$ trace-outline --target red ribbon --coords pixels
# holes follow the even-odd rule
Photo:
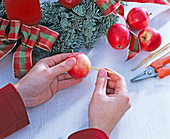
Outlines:
[[[14,20],[10,21],[0,18],[0,60],[5,56],[15,47],[17,47],[16,51],[14,52],[13,59],[13,66],[14,74],[16,78],[22,78],[25,74],[29,72],[33,65],[32,62],[32,54],[33,48],[35,45],[40,48],[47,51],[51,50],[52,47],[54,43],[57,39],[59,34],[45,27],[40,25],[34,26],[21,25],[20,21]],[[19,40],[21,40],[21,44],[20,42]],[[9,29],[9,34],[8,32]]]
[[[20,27],[21,23],[18,21],[12,20],[11,23],[7,20],[0,18],[0,60],[10,52],[11,52],[11,51],[15,46],[17,42],[19,35],[18,37],[19,28]],[[8,35],[6,32],[6,30],[9,24],[10,24],[10,31]],[[18,27],[18,28],[14,28],[14,26],[17,27]]]

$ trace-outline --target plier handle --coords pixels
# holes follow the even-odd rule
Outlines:
[[[164,66],[169,63],[170,63],[170,56],[168,56],[164,58],[163,59],[152,62],[150,66],[152,66],[155,70],[157,73],[158,77],[163,78],[166,76],[170,75],[170,68],[167,68],[167,69],[162,66]]]
[[[170,75],[170,68],[164,68],[165,65],[169,63],[170,63],[170,56],[168,56],[162,59],[158,60],[157,60],[151,63],[151,65],[143,72],[139,74],[130,80],[134,82],[135,81],[136,81],[152,77],[164,78],[166,76]]]

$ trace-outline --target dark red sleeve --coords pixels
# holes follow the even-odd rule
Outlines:
[[[15,88],[12,84],[9,84],[1,89],[0,90],[0,138],[3,138],[24,127],[29,124],[28,116],[26,110],[25,106],[19,94]]]
[[[83,130],[82,130],[74,133],[67,138],[69,139],[109,139],[108,135],[103,131],[99,129],[91,128]]]

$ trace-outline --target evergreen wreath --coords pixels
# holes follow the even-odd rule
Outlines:
[[[41,58],[61,53],[66,53],[71,52],[71,48],[72,49],[76,52],[78,52],[82,46],[88,49],[92,48],[92,45],[96,42],[99,37],[106,35],[106,34],[108,30],[111,26],[112,25],[117,22],[118,17],[112,14],[105,16],[102,14],[99,8],[95,3],[94,0],[82,0],[81,4],[78,5],[72,9],[68,9],[62,6],[58,1],[56,2],[45,2],[41,3],[41,6],[42,18],[39,24],[40,24],[49,28],[59,33],[59,36],[57,40],[50,51],[45,51],[36,47],[34,47],[33,54],[34,59],[41,59]],[[8,18],[7,17],[4,4],[3,1],[0,6],[0,17],[4,18]]]

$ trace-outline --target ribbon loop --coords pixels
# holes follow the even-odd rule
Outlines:
[[[38,39],[40,31],[39,29],[35,27],[31,27],[24,25],[23,25],[21,29],[22,35],[23,33],[22,39],[21,37],[22,42],[17,49],[14,54],[13,66],[14,68],[14,74],[16,78],[20,78],[24,76],[25,74],[29,72],[32,67],[32,54],[33,48],[35,44]]]
[[[11,21],[10,27],[9,28],[10,30],[8,36],[6,33],[7,26],[9,25],[9,21],[7,20],[2,20],[0,19],[2,22],[0,29],[1,38],[0,39],[0,60],[10,52],[11,52],[11,51],[15,46],[18,39],[19,34],[19,30],[21,23],[18,21],[14,21],[16,20]],[[16,29],[15,27],[16,25]]]
[[[122,17],[125,21],[126,22],[124,15],[124,8],[122,4],[120,4],[117,9],[113,11],[113,14],[117,16]]]
[[[95,2],[99,7],[101,11],[104,15],[108,15],[118,8],[120,4],[117,0],[96,0]]]
[[[1,41],[6,40],[7,40],[7,36],[6,31],[7,27],[9,24],[10,23],[9,20],[4,19],[0,22],[3,22],[1,23],[0,32],[0,37]]]
[[[126,60],[127,61],[135,57],[140,51],[139,41],[137,35],[136,35],[132,32],[130,30],[131,38],[130,45],[128,51],[128,56]]]
[[[15,52],[14,55],[13,60],[14,74],[16,78],[22,78],[25,74],[29,72],[32,67],[32,55],[33,47],[36,45],[42,49],[47,50],[51,50],[51,49],[59,34],[43,26],[38,25],[37,27],[31,26],[33,27],[30,27],[26,25],[22,25],[21,31],[22,35],[22,39],[21,37],[22,42]]]
[[[31,34],[28,41],[26,45],[31,48],[33,48],[37,41],[40,33],[40,29],[37,28],[33,26],[31,30]]]
[[[22,39],[22,44],[26,45],[28,41],[29,36],[30,38],[31,31],[31,27],[26,25],[22,25],[21,30],[22,36],[21,41]]]
[[[19,37],[19,30],[21,25],[20,21],[16,20],[11,20],[10,27],[10,31],[8,35],[8,40],[13,40],[17,41]]]
[[[53,31],[48,28],[41,25],[37,25],[37,28],[41,29],[40,30],[40,35],[36,44],[34,44],[42,49],[46,50],[47,51],[51,50],[51,49],[53,45],[57,39],[59,35],[57,32]]]

